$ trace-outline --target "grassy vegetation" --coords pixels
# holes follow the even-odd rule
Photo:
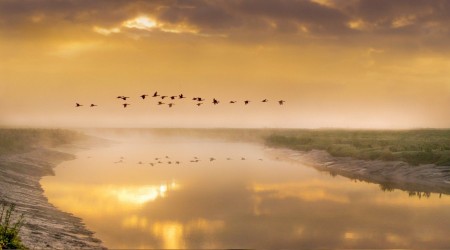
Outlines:
[[[433,130],[428,130],[388,131],[352,130],[280,130],[267,137],[265,141],[267,145],[277,147],[285,147],[297,150],[308,151],[314,149],[324,150],[334,156],[341,157],[352,157],[357,159],[370,160],[381,160],[392,161],[397,160],[404,161],[413,165],[426,164],[430,163],[443,166],[450,166],[450,130]]]
[[[12,153],[23,152],[30,150],[37,147],[53,147],[64,144],[69,143],[74,140],[81,138],[82,136],[81,134],[73,131],[57,129],[0,129],[0,155],[8,153]]]
[[[15,204],[8,204],[2,200],[0,203],[0,245],[1,249],[27,249],[21,242],[19,235],[20,229],[23,223],[23,214],[18,217],[14,222],[13,218],[14,216]]]

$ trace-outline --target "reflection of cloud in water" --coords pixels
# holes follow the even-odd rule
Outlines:
[[[131,204],[141,205],[148,202],[156,200],[159,197],[164,197],[168,191],[178,188],[178,185],[174,182],[169,184],[165,184],[158,186],[151,186],[129,187],[122,187],[112,188],[109,190],[110,194],[114,196],[121,202]]]

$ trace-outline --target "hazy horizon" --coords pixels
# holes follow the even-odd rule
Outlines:
[[[105,127],[268,128],[395,129],[450,128],[450,82],[447,75],[450,70],[449,30],[447,23],[450,11],[450,2],[441,0],[423,1],[320,0],[266,1],[104,1],[50,1],[16,1],[0,0],[0,127]],[[184,94],[187,98],[176,102],[174,107],[156,106],[156,98],[149,97],[156,91],[164,95]],[[118,95],[130,96],[130,106],[124,109]],[[208,99],[200,108],[191,99],[197,96]],[[214,97],[222,102],[218,105],[210,104]],[[150,94],[145,100],[139,99],[141,94]],[[80,108],[75,108],[75,102],[85,104]],[[278,105],[277,100],[286,100],[284,105]],[[86,107],[92,103],[100,106],[93,108]],[[243,100],[253,101],[245,107]],[[231,100],[237,100],[237,104],[227,104]],[[269,103],[260,103],[266,97]]]

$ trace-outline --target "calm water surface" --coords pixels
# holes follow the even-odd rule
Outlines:
[[[260,145],[225,141],[188,138],[142,136],[138,138],[121,138],[119,143],[106,147],[101,147],[79,152],[76,160],[65,162],[56,168],[56,176],[44,178],[41,183],[50,202],[59,208],[82,218],[88,228],[110,248],[340,248],[387,248],[424,247],[442,248],[450,247],[450,197],[436,194],[420,198],[401,191],[383,192],[378,185],[354,181],[343,177],[336,177],[296,163],[277,161],[272,152]],[[196,156],[200,162],[192,162]],[[160,163],[154,158],[162,158]],[[210,156],[216,159],[210,162]]]

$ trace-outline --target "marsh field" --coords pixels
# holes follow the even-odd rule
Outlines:
[[[37,162],[43,154],[30,154],[43,148],[75,156],[60,161],[51,168],[40,172],[33,168],[28,176],[37,175],[41,191],[34,194],[48,198],[48,204],[65,213],[54,216],[72,216],[81,220],[72,219],[64,222],[86,228],[76,233],[35,234],[36,228],[45,232],[45,221],[57,228],[59,222],[45,217],[38,221],[34,218],[41,212],[30,197],[20,200],[15,190],[23,184],[19,178],[3,183],[0,193],[3,199],[17,202],[17,211],[24,214],[24,224],[21,233],[22,240],[30,249],[36,244],[42,246],[58,246],[58,241],[71,242],[78,236],[81,247],[84,235],[100,240],[102,246],[109,248],[298,248],[444,248],[449,246],[450,216],[449,176],[450,166],[450,130],[410,130],[388,131],[360,130],[230,129],[100,129],[78,130],[28,129],[0,129],[0,158],[9,160],[1,162],[3,179],[17,173],[25,174],[30,164],[23,164],[24,159]],[[429,180],[444,182],[428,184],[443,187],[440,191],[434,191],[433,187],[417,187],[406,181],[400,188],[387,188],[375,179],[352,178],[314,167],[314,162],[302,161],[311,152],[326,152],[328,158],[344,164],[353,160],[366,164],[376,162],[378,168],[385,163],[394,174],[396,163],[412,171],[435,170]],[[18,164],[13,165],[14,155],[25,155]],[[95,137],[96,143],[84,142]],[[45,158],[35,165],[45,165]],[[296,157],[287,157],[286,152]],[[432,179],[439,174],[441,179]]]

